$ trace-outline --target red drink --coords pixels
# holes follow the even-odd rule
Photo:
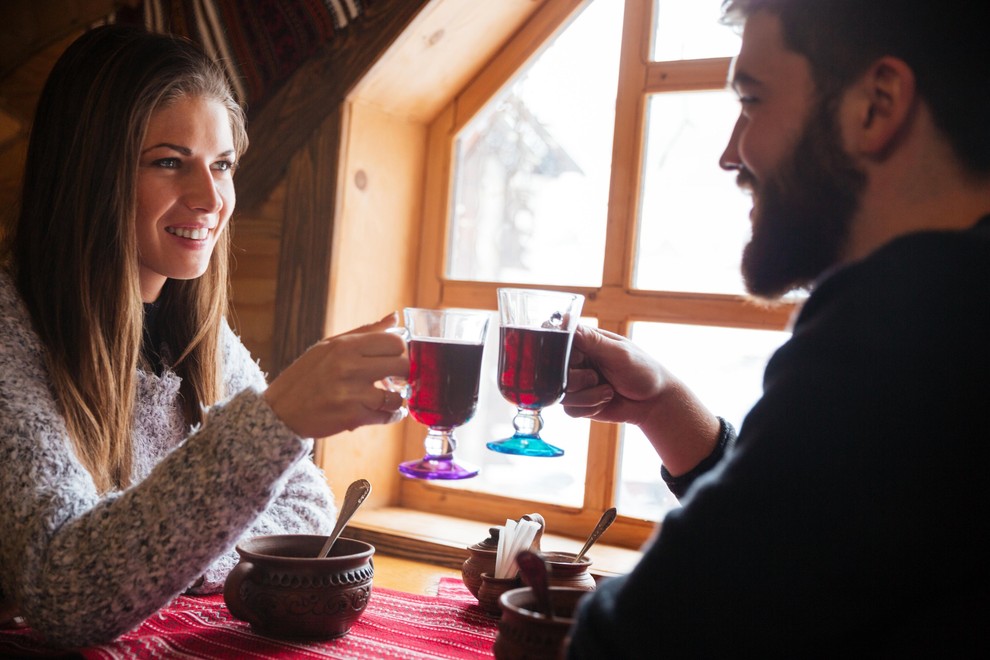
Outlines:
[[[409,341],[408,346],[410,361],[410,395],[407,408],[414,419],[429,427],[447,429],[464,424],[474,415],[477,404],[484,344],[457,343],[443,340],[419,338]]]
[[[566,382],[567,360],[571,336],[567,331],[501,326],[500,331],[501,348],[498,367],[499,389],[503,397],[520,408],[534,410],[554,404],[562,398]]]

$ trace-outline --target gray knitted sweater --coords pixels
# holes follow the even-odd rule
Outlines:
[[[223,331],[224,383],[228,398],[212,407],[203,426],[190,430],[183,422],[178,396],[180,378],[168,370],[161,377],[139,370],[133,436],[134,448],[133,485],[122,492],[99,495],[90,476],[76,458],[51,392],[41,345],[9,275],[0,268],[0,602],[15,601],[29,625],[56,646],[82,646],[106,642],[131,629],[188,588],[200,593],[217,592],[238,558],[234,548],[239,539],[262,533],[329,533],[337,511],[323,474],[308,457],[313,441],[295,436],[275,415],[262,398],[265,377],[239,339],[225,323]]]

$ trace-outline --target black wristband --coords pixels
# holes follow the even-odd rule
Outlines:
[[[733,426],[722,417],[718,417],[720,424],[718,441],[710,454],[687,473],[676,477],[670,474],[665,466],[661,466],[661,476],[669,489],[677,498],[681,498],[688,489],[699,476],[705,473],[721,461],[725,454],[735,442],[736,432]]]

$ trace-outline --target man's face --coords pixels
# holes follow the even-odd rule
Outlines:
[[[759,11],[746,21],[741,52],[735,63],[732,82],[743,108],[721,162],[723,168],[738,171],[737,183],[753,194],[752,239],[743,251],[742,272],[748,290],[759,297],[776,298],[795,288],[810,286],[825,270],[840,262],[865,179],[843,149],[833,99],[822,99],[816,92],[807,59],[785,47],[778,17]]]

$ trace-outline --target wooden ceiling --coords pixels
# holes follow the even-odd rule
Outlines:
[[[396,90],[410,88],[421,106],[445,102],[455,90],[450,88],[473,74],[527,16],[534,12],[545,0],[501,0],[497,3],[478,3],[474,0],[376,0],[366,3],[362,17],[302,65],[261,104],[249,109],[252,147],[244,157],[239,174],[238,208],[249,209],[261,205],[283,175],[292,155],[308,141],[328,113],[338,105],[391,45],[405,43],[406,58],[417,65],[404,68],[399,80],[392,76],[385,95],[394,105]],[[87,27],[103,20],[121,7],[137,7],[142,0],[0,0],[0,214],[10,211],[16,201],[31,119],[42,85],[60,53]],[[412,37],[401,40],[400,35],[427,6]],[[473,44],[465,57],[464,43]],[[375,89],[363,93],[375,95]]]
[[[284,91],[272,99],[271,107],[251,118],[252,130],[252,147],[246,160],[259,160],[259,164],[242,163],[242,178],[252,178],[243,185],[244,195],[239,195],[239,206],[246,207],[261,203],[274,186],[293,152],[302,146],[329,109],[335,106],[355,81],[355,74],[368,68],[374,59],[398,34],[424,4],[426,0],[377,0],[370,4],[364,19],[348,30],[347,39],[331,39],[331,47],[304,65]],[[60,54],[86,27],[103,20],[123,5],[136,6],[141,0],[1,0],[0,5],[0,208],[5,212],[13,207],[18,193],[31,120],[42,85]],[[326,76],[328,69],[337,75]]]
[[[26,147],[28,133],[36,102],[42,86],[55,61],[68,45],[85,27],[106,18],[122,3],[114,0],[4,0],[0,5],[0,209],[6,214],[16,200]]]

